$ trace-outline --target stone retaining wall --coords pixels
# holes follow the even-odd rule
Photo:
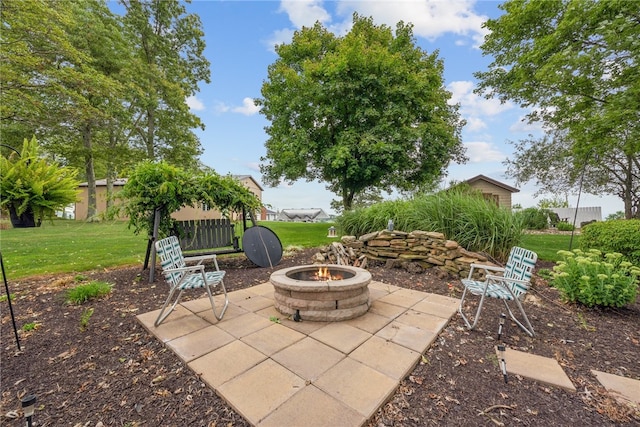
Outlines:
[[[370,259],[387,262],[389,267],[405,267],[436,268],[459,277],[467,277],[470,270],[470,264],[496,265],[488,260],[485,256],[478,253],[467,251],[456,242],[445,238],[444,234],[437,232],[416,231],[408,232],[383,230],[378,232],[370,233],[357,238],[353,236],[342,236],[341,241],[344,246],[351,248],[358,255],[364,254]],[[481,275],[485,272],[481,270]]]

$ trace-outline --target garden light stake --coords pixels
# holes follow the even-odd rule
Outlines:
[[[506,348],[504,344],[501,344],[497,346],[497,347],[500,357],[500,364],[505,383],[508,383],[508,379],[506,366],[505,353]]]
[[[503,313],[501,313],[500,316],[498,332],[498,340],[502,339],[501,338],[502,333],[506,318],[506,315]]]

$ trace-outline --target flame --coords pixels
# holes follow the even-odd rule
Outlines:
[[[319,266],[318,271],[315,275],[315,279],[318,280],[326,281],[337,280],[341,280],[343,279],[342,275],[338,274],[334,274],[333,276],[329,270],[329,267],[320,267]]]

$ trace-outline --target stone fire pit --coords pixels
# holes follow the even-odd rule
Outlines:
[[[352,319],[366,313],[370,307],[368,285],[371,281],[371,274],[366,270],[357,267],[324,264],[297,266],[279,270],[271,274],[270,281],[275,289],[274,297],[276,310],[285,315],[295,316],[297,311],[302,320],[319,321],[336,321]]]

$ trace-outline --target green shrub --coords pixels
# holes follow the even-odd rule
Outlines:
[[[554,268],[551,285],[559,289],[564,299],[570,302],[577,302],[590,307],[597,306],[620,307],[634,302],[636,298],[640,269],[629,262],[623,260],[622,254],[613,252],[604,254],[595,248],[585,252],[579,249],[571,251],[559,251],[558,253],[563,259]]]
[[[557,230],[562,231],[573,231],[574,229],[574,225],[566,222],[558,222],[556,226]]]
[[[629,220],[615,220],[593,223],[581,229],[581,236],[579,240],[579,245],[581,249],[593,248],[598,249],[603,252],[617,252],[622,254],[626,260],[640,267],[640,224],[640,219],[631,219]]]
[[[100,281],[93,281],[86,284],[82,284],[69,289],[66,294],[66,301],[71,304],[79,305],[89,300],[99,298],[109,294],[112,290],[112,285],[106,282]]]
[[[542,230],[548,227],[549,209],[542,209],[531,207],[523,210],[518,213],[521,217],[522,224],[525,229],[534,230]]]

